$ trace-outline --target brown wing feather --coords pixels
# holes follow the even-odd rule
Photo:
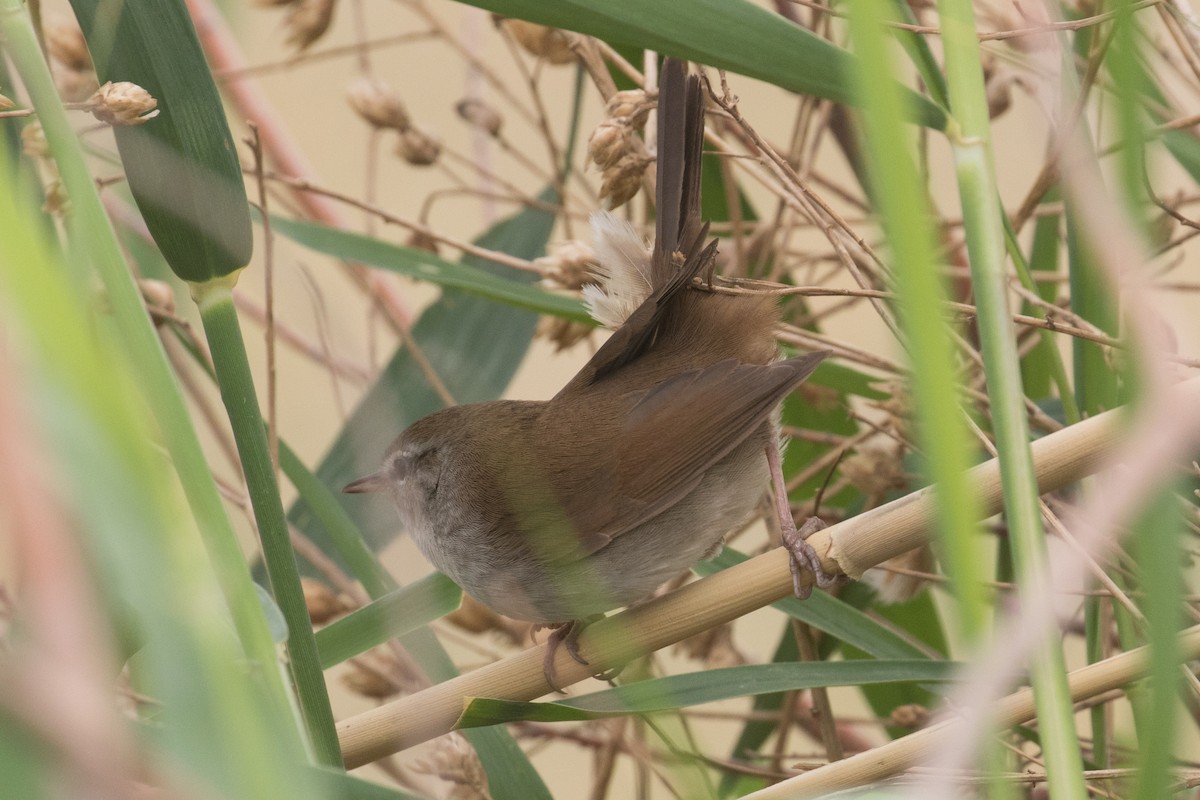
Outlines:
[[[781,400],[805,379],[829,353],[819,352],[766,365],[742,364],[730,359],[706,368],[681,373],[631,399],[626,416],[601,463],[596,464],[584,487],[559,492],[566,516],[580,535],[587,552],[593,552],[614,538],[645,523],[689,495],[708,470],[761,427]]]

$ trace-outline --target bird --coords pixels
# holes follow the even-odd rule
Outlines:
[[[773,296],[709,292],[717,245],[699,211],[705,104],[698,77],[687,75],[683,62],[667,58],[660,77],[657,148],[655,241],[648,249],[634,227],[606,210],[592,216],[599,284],[584,288],[585,299],[594,316],[620,325],[572,379],[549,400],[501,400],[448,407],[411,424],[388,448],[379,470],[345,486],[345,493],[384,492],[391,497],[403,526],[430,562],[483,604],[504,615],[554,629],[545,659],[546,682],[555,689],[553,653],[560,642],[583,664],[576,638],[584,625],[613,609],[639,602],[692,565],[719,552],[725,536],[752,518],[769,480],[775,480],[776,503],[799,594],[801,569],[813,570],[820,587],[832,583],[791,517],[779,467],[779,405],[829,354],[823,351],[782,359],[774,335],[781,316]]]

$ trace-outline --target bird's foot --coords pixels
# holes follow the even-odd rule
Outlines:
[[[825,523],[817,517],[809,517],[798,530],[789,516],[781,521],[783,546],[789,551],[795,597],[804,600],[811,596],[811,585],[805,585],[802,580],[803,571],[807,570],[813,575],[814,581],[819,588],[826,589],[846,582],[846,575],[831,575],[824,570],[819,556],[814,549],[806,540],[812,534],[826,527]]]
[[[549,686],[557,692],[565,694],[564,690],[557,682],[554,663],[558,647],[563,646],[571,657],[578,663],[586,666],[590,664],[579,652],[578,638],[581,633],[595,618],[572,620],[564,623],[539,625],[535,627],[553,629],[546,643],[547,647],[543,665],[544,676]],[[616,672],[610,670],[597,676],[604,681],[609,674],[615,676]]]

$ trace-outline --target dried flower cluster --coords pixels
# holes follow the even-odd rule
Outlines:
[[[26,125],[21,131],[22,153],[34,159],[44,159],[49,158],[50,154],[49,146],[44,133],[41,123],[36,120]]]
[[[575,54],[571,46],[570,34],[561,30],[521,20],[508,18],[496,18],[498,25],[509,34],[516,43],[528,52],[551,64],[558,65],[572,63],[575,59]]]
[[[294,0],[288,3],[289,7],[285,21],[287,31],[286,42],[301,52],[325,35],[331,24],[335,8],[335,0]],[[269,0],[268,5],[281,5],[275,0]]]
[[[130,82],[110,82],[101,86],[86,102],[86,106],[97,120],[110,125],[130,126],[143,124],[158,115],[157,100],[141,86]]]
[[[50,59],[55,83],[61,97],[68,102],[82,102],[95,93],[99,86],[90,53],[81,30],[73,17],[57,14],[46,16],[42,28],[43,36]]]
[[[627,90],[615,93],[608,102],[606,118],[594,129],[588,143],[588,158],[601,170],[602,180],[600,198],[607,201],[609,208],[619,207],[633,197],[640,187],[645,168],[654,161],[646,155],[645,148],[636,132],[644,127],[649,110],[654,104],[643,90]]]
[[[375,699],[385,699],[400,693],[403,687],[384,671],[361,659],[354,659],[349,662],[351,668],[341,676],[342,683],[351,691],[364,697]]]
[[[327,622],[344,611],[345,607],[341,601],[327,585],[315,579],[308,577],[301,577],[301,586],[308,615],[311,622],[315,625],[320,625]]]
[[[430,756],[414,766],[416,771],[436,776],[452,785],[452,789],[446,796],[448,800],[491,800],[486,774],[474,750],[461,734],[453,733],[439,739],[434,747]]]
[[[362,76],[353,81],[347,89],[347,98],[350,105],[355,112],[373,127],[403,131],[410,127],[410,119],[399,95],[387,82],[370,76]]]
[[[543,276],[543,285],[552,290],[579,292],[585,285],[596,282],[596,257],[592,248],[584,242],[572,240],[560,244],[549,254],[534,261]],[[556,351],[568,349],[589,335],[593,328],[589,325],[556,317],[544,316],[539,321],[536,331],[537,336],[554,342]]]
[[[503,118],[495,109],[477,98],[467,98],[456,104],[456,112],[462,119],[472,126],[484,131],[494,137],[499,135],[503,124]]]
[[[440,154],[442,145],[436,138],[414,126],[397,91],[385,81],[371,76],[364,76],[354,80],[347,89],[348,102],[355,112],[374,128],[395,130],[397,134],[396,154],[409,163],[416,166],[425,166],[435,163]]]

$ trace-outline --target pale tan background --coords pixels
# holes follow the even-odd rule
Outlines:
[[[311,163],[317,184],[363,198],[370,171],[379,190],[375,202],[390,213],[416,220],[429,193],[454,185],[439,168],[414,168],[391,155],[391,140],[385,136],[372,167],[368,158],[372,137],[367,126],[347,109],[345,88],[364,66],[352,55],[307,59],[288,65],[281,11],[230,2],[230,21],[251,64],[276,66],[254,77]],[[474,159],[533,195],[545,184],[487,139],[476,134],[454,114],[454,102],[469,95],[484,99],[505,114],[504,136],[540,165],[546,162],[540,139],[453,50],[438,40],[374,49],[368,58],[371,72],[398,88],[416,124],[443,139],[449,149]],[[386,361],[396,341],[381,323],[366,316],[367,302],[330,260],[295,247],[281,238],[276,249],[275,299],[280,319],[310,339],[323,342],[338,357],[372,370]],[[366,386],[332,379],[325,369],[281,346],[277,373],[279,429],[309,465],[318,463]],[[1034,100],[1014,88],[1012,109],[997,123],[995,145],[1001,193],[1011,206],[1028,190],[1046,140],[1047,125]],[[443,25],[526,104],[530,101],[524,81],[485,12],[443,0],[428,5]],[[376,40],[425,27],[404,3],[340,0],[333,27],[311,52],[324,54],[366,38]],[[505,396],[542,399],[554,393],[588,356],[587,345],[559,355],[541,340],[535,344]],[[797,99],[780,89],[733,76],[742,112],[767,139],[782,146],[796,117]],[[467,241],[515,208],[458,194],[438,199],[426,221],[441,233]],[[558,742],[539,751],[534,760],[557,798],[583,797],[592,765],[588,751]],[[830,318],[825,330],[861,348],[900,358],[899,350],[869,311]],[[566,130],[574,71],[570,66],[541,69],[539,82],[555,137],[561,142]],[[737,645],[754,660],[768,658],[780,628],[778,615],[762,610],[736,626]],[[1200,319],[1189,295],[1178,291],[1161,300],[1184,354],[1200,351]],[[938,204],[950,217],[957,202],[948,150],[936,137],[929,148]],[[430,568],[408,540],[402,538],[386,552],[386,562],[403,582],[425,575]],[[726,753],[740,725],[733,722],[706,722],[693,729],[703,751]],[[839,152],[828,142],[819,152],[819,169],[845,184],[853,183]],[[435,288],[394,280],[414,316],[438,294]],[[260,247],[238,290],[261,302],[263,273]],[[339,719],[367,708],[370,702],[342,690],[334,670],[336,713]],[[588,90],[578,152],[603,111],[595,92]],[[838,715],[866,714],[853,691],[834,693]],[[247,323],[251,358],[265,376],[261,328]],[[463,668],[479,663],[488,656],[446,640]],[[769,193],[749,181],[745,184],[762,215],[774,208]],[[622,766],[611,797],[629,796],[633,775]],[[1168,185],[1181,183],[1177,168],[1156,162]],[[364,229],[364,215],[346,207],[343,213],[351,228]],[[694,662],[668,655],[670,670],[697,669]],[[461,164],[453,164],[453,171],[480,189],[480,180]],[[1004,60],[1020,57],[1005,45],[988,46]],[[238,139],[245,134],[241,111],[230,112]],[[1180,277],[1197,278],[1197,267],[1191,255]],[[572,234],[586,239],[586,225],[576,218]],[[792,747],[808,752],[819,752],[796,736]],[[397,228],[382,233],[400,243],[407,235]],[[997,0],[995,13],[1013,15],[1012,8]],[[746,708],[741,701],[719,704],[728,711]],[[814,234],[810,245],[822,251],[828,247]],[[581,216],[594,209],[577,207],[572,210]],[[484,643],[499,654],[504,645]],[[568,235],[560,226],[554,242]],[[667,796],[656,783],[653,796]]]

